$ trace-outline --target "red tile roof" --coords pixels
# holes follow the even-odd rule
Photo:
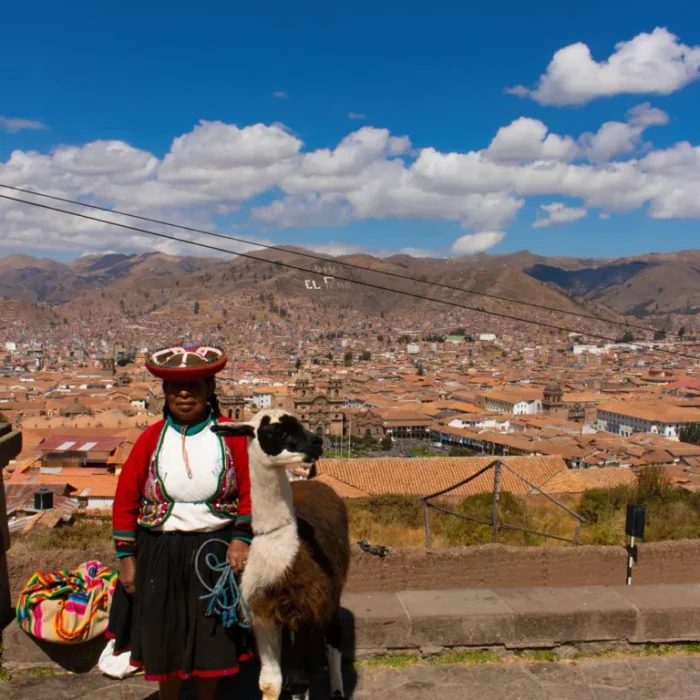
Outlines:
[[[317,464],[318,476],[330,477],[361,492],[372,495],[391,494],[425,496],[450,487],[456,484],[496,461],[500,461],[539,487],[556,474],[567,469],[566,462],[559,456],[528,456],[524,457],[410,458],[324,459]],[[494,471],[490,470],[453,491],[449,495],[464,496],[493,491]],[[502,485],[504,490],[517,494],[530,494],[531,488],[510,471],[502,470]]]

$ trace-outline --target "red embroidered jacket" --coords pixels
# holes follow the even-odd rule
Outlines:
[[[152,488],[153,482],[154,456],[162,433],[166,426],[166,420],[161,420],[147,428],[137,440],[119,476],[113,507],[113,533],[118,558],[134,555],[137,529],[139,525],[150,527],[161,524],[170,513],[170,504],[159,489]],[[252,537],[251,516],[250,482],[247,437],[227,437],[224,441],[235,471],[236,491],[232,492],[223,487],[210,504],[211,509],[235,520],[233,537],[250,543]],[[232,422],[229,418],[219,417],[218,422]],[[223,469],[228,469],[225,463]]]

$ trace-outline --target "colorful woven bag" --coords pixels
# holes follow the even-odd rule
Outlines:
[[[88,641],[103,634],[107,627],[111,602],[119,572],[110,570],[97,561],[88,561],[74,570],[64,570],[52,573],[36,573],[27,582],[19,597],[16,609],[16,618],[20,628],[35,638],[59,644],[75,644]]]

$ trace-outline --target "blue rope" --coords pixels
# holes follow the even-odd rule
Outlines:
[[[208,569],[218,575],[216,582],[212,588],[205,581],[200,570],[200,556],[204,548],[214,543],[219,543],[227,547],[229,543],[220,539],[209,539],[199,548],[195,560],[195,572],[201,584],[208,592],[200,597],[201,600],[209,600],[206,616],[219,616],[222,620],[223,627],[229,628],[237,625],[245,629],[250,629],[251,613],[242,597],[235,573],[227,561],[221,562],[213,552],[206,553],[204,561]],[[239,619],[239,607],[244,617]]]

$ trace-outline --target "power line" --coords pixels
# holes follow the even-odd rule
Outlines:
[[[201,248],[238,256],[267,264],[272,264],[313,275],[318,274],[314,271],[291,263],[260,258],[248,253],[242,253],[195,241],[186,240],[170,235],[141,228],[118,222],[110,221],[78,212],[71,211],[33,201],[25,200],[0,194],[0,198],[7,200],[96,222],[184,244],[194,245]],[[478,307],[472,307],[461,303],[439,298],[435,299],[428,296],[406,291],[394,289],[370,282],[361,282],[348,277],[333,275],[334,279],[382,291],[389,292],[425,301],[437,303],[506,319],[559,331],[579,334],[580,331],[554,324],[526,319],[501,312],[491,311]],[[674,356],[697,360],[696,356],[660,348],[654,348],[655,351]],[[586,332],[586,336],[613,343],[619,343],[618,339],[594,333]],[[641,348],[647,347],[637,342],[625,343]]]
[[[591,314],[573,312],[527,301],[514,299],[490,293],[469,290],[464,288],[439,282],[434,282],[386,270],[375,270],[349,262],[337,260],[330,261],[327,257],[306,252],[302,252],[283,247],[260,243],[234,236],[182,225],[166,221],[83,202],[0,183],[0,187],[10,190],[68,204],[80,206],[107,213],[120,215],[154,224],[172,227],[182,230],[272,250],[276,250],[328,263],[336,264],[355,269],[451,290],[473,295],[521,305],[547,311],[552,311],[582,319],[586,319],[631,329],[641,330],[650,333],[657,333],[658,329],[625,322],[602,319]]]

